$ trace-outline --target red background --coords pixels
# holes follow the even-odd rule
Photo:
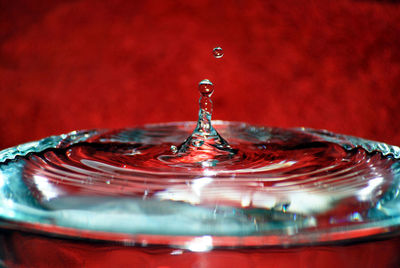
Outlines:
[[[124,127],[157,122],[195,120],[197,116],[197,82],[207,77],[215,83],[213,118],[284,127],[301,126],[324,129],[400,145],[400,6],[397,1],[284,1],[100,1],[96,0],[68,1],[51,0],[23,1],[0,0],[0,149],[37,139],[78,129]],[[211,51],[217,44],[223,47],[225,56],[221,59],[212,58]]]

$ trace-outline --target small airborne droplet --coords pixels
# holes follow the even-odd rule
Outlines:
[[[212,94],[214,90],[214,86],[212,82],[206,78],[199,83],[199,88],[198,86],[199,91],[202,95],[203,96],[210,97]]]
[[[171,145],[170,150],[173,151],[171,152],[175,154],[179,151],[178,150],[177,146],[173,145]]]
[[[215,47],[213,50],[213,54],[215,58],[222,58],[224,54],[224,53],[221,47]]]

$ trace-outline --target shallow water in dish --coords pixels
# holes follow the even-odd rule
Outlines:
[[[335,235],[340,234],[341,239],[353,238],[355,230],[366,231],[358,236],[396,231],[400,220],[400,203],[398,199],[400,172],[397,147],[327,132],[303,129],[285,129],[250,126],[244,123],[214,122],[215,129],[229,142],[230,150],[221,150],[217,147],[203,145],[184,152],[171,152],[171,146],[178,145],[190,135],[196,124],[191,122],[143,126],[139,128],[106,131],[78,132],[56,138],[46,146],[37,144],[24,152],[9,151],[1,165],[2,191],[0,216],[19,227],[36,228],[46,232],[48,226],[56,227],[59,234],[81,236],[84,229],[87,237],[99,238],[96,233],[103,233],[101,239],[114,240],[116,235],[137,235],[158,235],[171,237],[168,243],[177,244],[175,236],[248,237],[264,239],[244,243],[249,245],[312,243],[324,242],[339,239]],[[243,245],[243,241],[222,241],[229,246]],[[275,237],[274,242],[264,240],[271,236]]]

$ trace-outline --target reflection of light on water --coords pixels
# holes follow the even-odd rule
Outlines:
[[[4,186],[4,183],[5,177],[1,171],[0,172],[0,188]]]
[[[241,205],[242,207],[246,207],[250,206],[251,202],[251,196],[249,195],[244,195],[243,197],[242,195],[241,201]]]
[[[0,214],[7,217],[14,218],[15,216],[15,214],[14,209],[15,211],[14,201],[11,199],[4,199],[6,200],[2,200],[0,207]]]
[[[38,175],[34,175],[34,177],[33,178],[37,188],[46,199],[49,200],[56,197],[60,195],[60,191],[50,183],[49,182],[47,178]]]
[[[12,208],[14,207],[14,203],[12,199],[6,198],[5,196],[1,196],[0,201],[0,214],[4,216],[6,216],[12,218],[15,216],[15,213],[13,209]],[[5,180],[6,176],[0,170],[0,188],[2,188],[5,184]]]
[[[253,173],[271,171],[277,169],[287,168],[292,166],[292,165],[296,164],[296,161],[281,161],[281,162],[273,164],[270,164],[259,167],[253,167],[249,168],[237,169],[233,172],[237,174],[242,173]],[[216,173],[221,174],[232,173],[232,170],[218,170],[218,172]],[[284,178],[281,179],[284,180]]]
[[[174,250],[169,254],[172,255],[179,255],[183,254],[183,251],[181,250]]]
[[[199,196],[201,195],[202,189],[205,186],[213,181],[213,179],[209,177],[204,177],[197,179],[193,180],[192,184],[192,188],[195,193]]]
[[[373,179],[368,182],[368,186],[358,191],[357,195],[359,200],[361,201],[365,201],[369,199],[373,191],[383,182],[384,178],[382,177],[378,177]]]
[[[196,252],[203,252],[210,251],[212,248],[212,237],[210,236],[203,236],[201,237],[197,237],[195,238],[191,241],[186,244],[186,248],[191,251]]]
[[[13,200],[2,195],[0,199],[0,215],[12,218],[15,216],[14,208],[13,210],[14,205],[14,201]],[[4,173],[0,171],[0,188],[4,187],[5,185],[5,183],[6,175],[2,174]]]
[[[204,192],[204,188],[214,180],[209,177],[202,177],[192,181],[189,187],[183,185],[179,185],[175,187],[171,187],[165,191],[159,192],[156,195],[158,198],[166,200],[182,201],[187,202],[194,204],[197,204],[201,202],[202,196]]]
[[[206,168],[203,172],[204,175],[207,176],[213,176],[217,174],[217,172],[213,170],[207,169]]]
[[[292,213],[300,213],[307,214],[325,211],[331,208],[334,203],[345,196],[340,194],[334,196],[324,193],[314,193],[307,189],[299,189],[295,192],[283,192],[276,193],[269,188],[254,190],[254,187],[246,190],[235,185],[226,185],[216,184],[214,179],[209,177],[203,177],[193,180],[189,187],[186,185],[179,185],[170,187],[163,191],[158,192],[155,196],[160,199],[165,200],[181,201],[193,204],[198,204],[202,202],[214,202],[218,199],[221,204],[225,202],[230,205],[236,204],[243,208],[252,207],[268,209],[272,209],[278,205],[287,204],[291,204],[281,207],[281,211]],[[250,183],[246,186],[252,186]]]

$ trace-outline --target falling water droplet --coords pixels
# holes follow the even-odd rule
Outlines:
[[[221,47],[215,47],[213,50],[213,54],[215,58],[222,58],[224,54],[224,53]]]

